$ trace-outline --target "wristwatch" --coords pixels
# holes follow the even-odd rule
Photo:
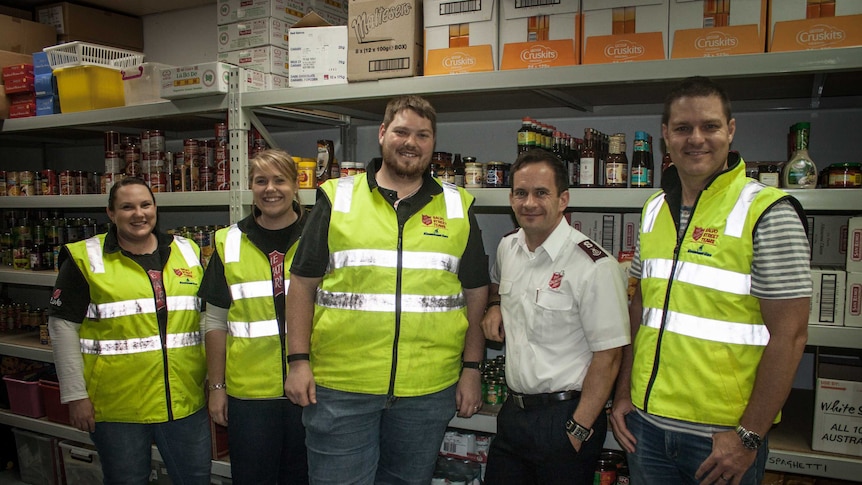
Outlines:
[[[584,442],[588,440],[591,435],[592,430],[581,425],[574,421],[574,419],[568,419],[565,424],[566,432],[573,437],[579,441]]]
[[[740,438],[744,447],[750,450],[756,450],[761,446],[762,442],[762,437],[755,432],[748,430],[741,425],[737,425],[736,432]]]

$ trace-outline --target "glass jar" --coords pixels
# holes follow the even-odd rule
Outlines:
[[[858,163],[837,163],[829,166],[828,173],[828,188],[858,188],[862,187],[862,164]]]

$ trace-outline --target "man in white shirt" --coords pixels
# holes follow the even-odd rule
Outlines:
[[[510,202],[521,229],[503,238],[499,245],[491,276],[492,281],[489,301],[482,324],[486,338],[505,343],[507,380],[509,396],[498,415],[497,435],[490,448],[486,476],[487,484],[592,484],[596,464],[602,448],[607,425],[603,410],[612,390],[622,355],[621,347],[630,343],[629,324],[624,278],[618,263],[595,242],[570,226],[563,216],[569,200],[566,167],[556,156],[544,150],[535,149],[522,153],[512,167]]]

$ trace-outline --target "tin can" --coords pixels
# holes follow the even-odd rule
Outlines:
[[[127,146],[124,155],[125,165],[123,173],[129,177],[135,177],[140,176],[142,170],[141,165],[141,149],[140,145],[134,144]]]
[[[219,122],[215,124],[214,129],[215,137],[216,141],[222,143],[227,144],[229,140],[229,136],[227,124],[223,122]]]
[[[204,191],[210,191],[215,190],[216,178],[215,169],[211,166],[206,165],[202,165],[198,167],[199,175],[199,190]]]
[[[121,156],[121,152],[117,151],[105,151],[105,173],[120,173],[124,171],[125,167],[124,160]]]
[[[316,187],[316,168],[317,166],[315,161],[308,161],[304,160],[298,163],[298,185],[300,189],[311,189]]]
[[[73,171],[73,176],[75,180],[76,194],[87,194],[88,187],[87,172],[79,171],[75,170],[77,171]]]
[[[43,190],[42,183],[42,175],[41,171],[33,171],[33,186],[34,190],[33,195],[43,195],[42,188]]]
[[[62,170],[59,175],[59,181],[60,195],[71,195],[75,194],[77,190],[75,186],[75,179],[72,170]]]
[[[6,196],[7,194],[6,175],[6,171],[4,171],[0,170],[0,196]]]
[[[142,154],[150,152],[150,130],[145,130],[141,132],[140,139],[140,151]]]
[[[165,136],[163,131],[158,129],[153,130],[149,130],[149,152],[165,152]]]
[[[215,151],[217,147],[217,142],[213,139],[206,140],[201,140],[199,143],[202,150],[203,157],[202,158],[201,165],[205,165],[209,167],[215,167]]]
[[[20,195],[19,176],[18,172],[14,171],[7,171],[6,176],[7,196],[16,196]]]
[[[32,171],[18,171],[19,193],[20,196],[35,196],[34,179],[34,175]]]
[[[167,175],[161,168],[157,168],[154,172],[151,172],[149,181],[152,192],[157,193],[168,192]]]
[[[101,172],[84,172],[87,180],[87,194],[100,194],[100,181],[102,174]]]
[[[104,149],[106,153],[109,152],[122,152],[121,144],[120,135],[117,131],[105,131],[105,145]]]
[[[45,169],[41,171],[41,177],[42,195],[59,195],[59,179],[56,172],[51,169]]]
[[[196,166],[199,164],[198,157],[199,153],[198,140],[196,139],[185,139],[183,143],[183,152],[184,164],[188,166]]]
[[[216,190],[230,190],[230,173],[228,170],[220,169],[216,169]]]

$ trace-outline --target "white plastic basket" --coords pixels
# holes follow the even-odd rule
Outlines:
[[[142,64],[144,54],[142,53],[78,41],[43,48],[47,55],[49,63],[52,69],[79,66],[93,65],[120,70],[134,68]]]

